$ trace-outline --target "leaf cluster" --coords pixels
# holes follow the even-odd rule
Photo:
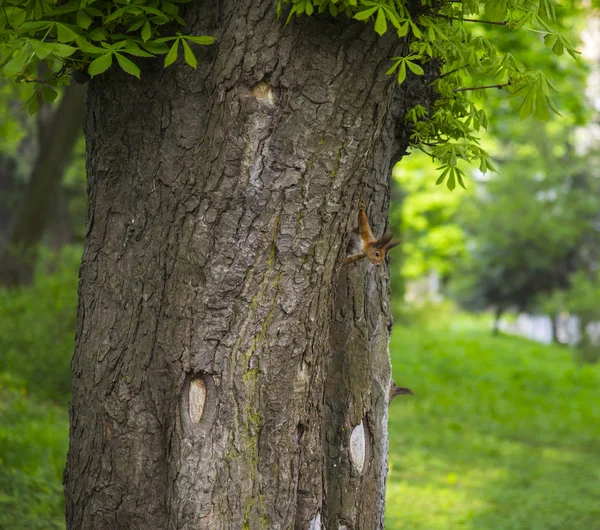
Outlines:
[[[504,31],[532,31],[540,34],[546,47],[558,56],[567,53],[576,58],[577,52],[565,36],[553,29],[556,18],[556,0],[422,0],[415,2],[404,0],[278,0],[278,13],[282,15],[284,6],[288,5],[287,23],[295,16],[327,12],[333,16],[341,15],[370,24],[380,36],[392,31],[406,46],[406,55],[391,58],[392,64],[387,73],[396,76],[401,85],[411,76],[424,76],[424,66],[433,61],[439,66],[439,74],[434,82],[438,98],[431,108],[419,106],[409,110],[405,116],[412,131],[411,142],[440,163],[438,184],[445,182],[451,191],[458,185],[465,187],[465,174],[458,162],[477,163],[481,172],[494,169],[488,153],[480,147],[478,134],[488,126],[486,112],[480,106],[484,90],[505,89],[511,97],[523,98],[518,112],[522,120],[531,115],[546,121],[552,112],[559,113],[551,97],[555,89],[544,73],[527,68],[509,52],[501,52],[495,41],[481,27],[495,27]]]
[[[19,81],[37,83],[36,89],[26,103],[31,113],[37,112],[42,100],[53,101],[58,97],[58,88],[68,83],[72,72],[77,71],[93,77],[107,71],[115,61],[122,70],[133,76],[140,78],[139,59],[164,55],[165,68],[175,62],[181,49],[186,63],[196,69],[197,61],[190,44],[208,45],[214,42],[214,37],[185,35],[180,32],[173,33],[173,24],[186,25],[180,13],[182,5],[192,0],[0,0],[0,67],[3,76]]]

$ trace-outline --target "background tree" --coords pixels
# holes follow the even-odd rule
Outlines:
[[[473,308],[495,307],[497,321],[505,310],[512,308],[522,311],[534,309],[539,295],[568,286],[569,275],[578,269],[589,270],[597,261],[598,230],[597,221],[599,209],[597,179],[585,156],[578,155],[567,141],[569,129],[561,126],[553,131],[536,125],[535,131],[528,127],[523,129],[522,138],[532,138],[531,143],[519,144],[517,136],[511,147],[506,145],[508,161],[500,165],[500,175],[481,182],[477,193],[472,202],[464,205],[459,216],[466,231],[470,257],[456,282],[463,294],[463,301]]]
[[[37,248],[49,224],[53,222],[53,240],[56,248],[71,241],[71,236],[66,199],[60,191],[61,180],[65,172],[76,142],[80,138],[85,110],[84,97],[86,88],[76,83],[65,88],[60,103],[53,109],[46,102],[37,114],[35,133],[35,149],[37,153],[21,196],[14,208],[4,242],[0,249],[0,283],[6,286],[14,286],[29,282],[32,278]],[[14,175],[6,178],[15,181]]]
[[[360,265],[339,269],[359,201],[366,197],[377,234],[385,230],[391,165],[413,141],[440,160],[443,180],[451,189],[465,181],[458,160],[477,161],[483,172],[490,164],[474,133],[486,125],[485,115],[469,98],[468,69],[475,68],[495,84],[525,95],[523,116],[551,106],[549,85],[543,74],[530,72],[458,23],[466,14],[517,27],[528,22],[545,30],[550,40],[562,38],[551,30],[552,4],[471,2],[436,5],[310,1],[279,2],[279,10],[286,16],[323,14],[282,25],[271,2],[194,2],[181,14],[175,2],[67,2],[58,6],[31,0],[25,8],[14,0],[6,17],[5,74],[27,79],[41,62],[57,64],[30,102],[32,110],[73,70],[91,76],[86,127],[89,203],[86,245],[82,263],[76,352],[74,357],[70,452],[66,476],[67,518],[70,528],[112,528],[120,526],[187,528],[382,527],[387,441],[387,400],[390,384],[388,282],[387,270]],[[172,21],[187,22],[186,36],[165,32]],[[211,44],[218,36],[216,46],[192,52],[191,43]],[[150,58],[164,53],[166,70]],[[179,52],[195,72],[176,60]]]

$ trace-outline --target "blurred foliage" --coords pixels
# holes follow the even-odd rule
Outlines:
[[[82,251],[79,247],[65,247],[58,256],[46,252],[38,263],[35,281],[32,286],[10,290],[0,289],[0,373],[6,372],[18,374],[22,381],[22,387],[27,394],[40,398],[53,400],[64,405],[70,394],[70,361],[73,350],[76,321],[77,273]]]
[[[597,218],[600,211],[600,180],[584,156],[577,155],[564,138],[555,142],[552,133],[538,123],[535,130],[529,129],[530,138],[537,140],[521,144],[507,161],[501,165],[501,174],[479,182],[477,192],[461,209],[458,222],[467,235],[469,251],[454,285],[461,299],[471,307],[480,309],[492,305],[502,310],[512,307],[522,310],[531,309],[539,294],[566,287],[571,273],[596,261],[600,235],[597,226]],[[562,135],[565,131],[558,130],[557,135]]]
[[[62,487],[62,477],[68,444],[68,421],[67,402],[70,397],[70,360],[73,353],[77,296],[77,272],[81,251],[79,247],[70,247],[55,255],[46,251],[39,262],[34,285],[8,291],[0,288],[0,529],[40,530],[64,529],[64,499]]]
[[[18,84],[4,79],[0,76],[0,152],[4,155],[15,155],[18,147],[23,138],[31,131],[32,120],[21,111],[22,104],[30,95],[33,89],[29,86],[24,84]]]
[[[466,190],[447,197],[425,184],[433,179],[434,171],[431,162],[413,155],[393,169],[405,195],[401,210],[405,258],[403,276],[409,281],[434,272],[441,278],[445,294],[455,297],[472,310],[493,306],[501,310],[512,307],[524,310],[534,308],[540,294],[568,286],[570,274],[579,269],[590,270],[598,261],[599,232],[597,220],[600,209],[600,174],[597,169],[597,152],[584,153],[578,147],[582,127],[594,117],[585,96],[589,66],[585,61],[548,60],[543,41],[537,33],[516,34],[501,28],[486,28],[479,31],[491,35],[498,48],[518,55],[531,64],[539,64],[553,79],[559,91],[556,96],[562,115],[546,122],[522,121],[516,116],[515,100],[495,98],[489,91],[480,95],[488,100],[489,132],[485,146],[491,153],[498,172],[483,175],[475,170],[472,185]],[[590,12],[573,3],[559,18],[567,25],[561,30],[574,39],[582,29]]]
[[[31,383],[16,375],[23,369],[25,377],[29,377],[24,363],[14,368],[16,372],[0,371],[0,528],[7,530],[41,530],[64,529],[64,500],[62,488],[62,472],[64,468],[68,444],[68,414],[65,406],[59,406],[51,402],[44,402],[28,395],[27,386]],[[46,386],[46,380],[40,378],[37,382],[38,387]],[[68,358],[72,352],[64,351],[62,356]],[[54,323],[60,325],[57,317]],[[49,393],[53,393],[54,389],[49,389]]]
[[[576,364],[567,348],[540,345],[520,338],[489,336],[489,319],[476,319],[430,306],[429,327],[395,328],[392,335],[391,350],[395,381],[414,390],[415,397],[395,399],[390,406],[389,424],[390,450],[390,470],[388,476],[386,530],[443,530],[459,528],[477,530],[552,530],[596,528],[600,517],[600,506],[597,501],[600,484],[600,471],[596,463],[600,455],[600,441],[596,432],[600,419],[600,365]]]
[[[403,240],[404,259],[402,273],[406,279],[415,279],[426,275],[433,270],[443,277],[451,274],[457,265],[464,258],[466,238],[461,229],[454,221],[457,212],[464,198],[464,193],[449,193],[445,188],[435,185],[432,176],[436,170],[433,163],[427,156],[420,152],[415,152],[393,168],[393,178],[401,187],[405,195],[401,208],[392,213],[392,219],[399,218]],[[472,195],[469,190],[466,195]]]

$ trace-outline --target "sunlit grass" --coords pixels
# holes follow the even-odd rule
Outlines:
[[[393,333],[391,348],[396,382],[415,391],[415,398],[394,400],[390,409],[390,469],[388,483],[386,529],[448,529],[459,528],[501,530],[600,529],[600,396],[600,366],[577,365],[569,349],[539,345],[521,338],[492,336],[483,321],[461,316],[435,327],[410,329],[397,327]]]

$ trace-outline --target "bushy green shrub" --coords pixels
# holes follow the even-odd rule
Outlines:
[[[67,247],[57,255],[42,251],[34,283],[30,286],[10,290],[0,289],[0,372],[15,374],[22,378],[24,391],[40,398],[49,399],[64,403],[69,398],[71,386],[70,379],[70,361],[73,352],[76,321],[77,289],[77,270],[82,250],[78,247]]]
[[[61,483],[68,443],[68,416],[66,408],[50,403],[43,403],[26,396],[25,381],[6,373],[0,373],[0,529],[52,530],[64,528],[64,500]]]

